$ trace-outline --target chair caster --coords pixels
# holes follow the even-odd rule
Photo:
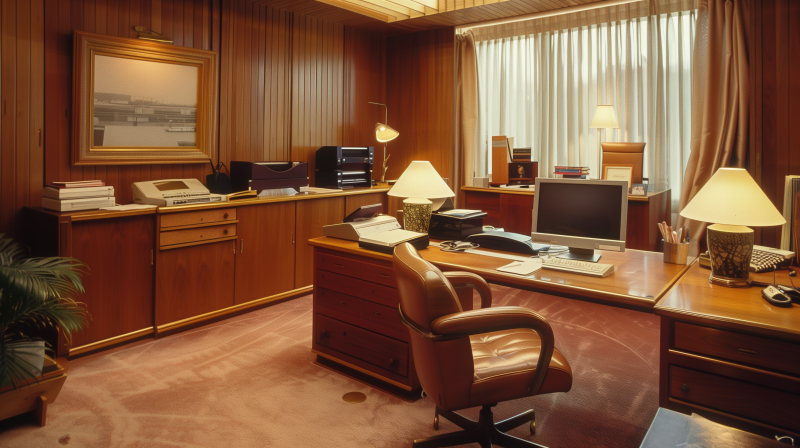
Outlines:
[[[533,419],[530,423],[529,427],[530,433],[531,435],[535,435],[535,422]]]
[[[439,416],[437,415],[435,415],[433,425],[434,429],[437,430],[439,429]]]

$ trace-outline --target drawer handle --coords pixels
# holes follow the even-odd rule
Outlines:
[[[689,389],[688,385],[684,384],[681,384],[680,388],[681,392],[686,393],[690,392],[689,391]]]
[[[389,361],[389,367],[391,367],[397,364],[397,360],[393,359],[395,358],[390,358]]]
[[[223,232],[224,235],[227,235],[229,231],[227,230],[229,229],[224,229]]]
[[[379,273],[379,275],[385,277],[389,277],[389,275],[384,273]]]
[[[347,305],[347,303],[342,301],[340,301],[339,304],[343,305]]]
[[[334,263],[335,266],[340,267],[344,267],[343,265],[338,263]]]
[[[224,219],[228,219],[229,215],[228,213],[225,213],[223,216]]]
[[[382,316],[382,313],[376,312],[373,311],[373,314],[380,316]]]
[[[345,332],[341,333],[344,335],[342,336],[347,336],[347,333]]]
[[[320,339],[325,339],[329,336],[328,335],[327,331],[322,331],[320,334]]]
[[[758,356],[758,353],[759,352],[742,348],[741,348],[738,349],[739,352],[751,355]]]

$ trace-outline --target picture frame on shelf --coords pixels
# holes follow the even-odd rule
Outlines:
[[[628,191],[630,194],[631,188],[633,167],[630,165],[606,165],[604,164],[602,168],[602,179],[607,180],[626,181],[628,184]]]
[[[77,31],[73,37],[73,140],[72,161],[74,165],[103,165],[208,163],[216,141],[218,106],[218,57],[215,52],[150,41],[103,35]]]
[[[647,191],[648,185],[643,183],[639,184],[634,184],[631,186],[630,193],[633,196],[645,196],[647,195]]]

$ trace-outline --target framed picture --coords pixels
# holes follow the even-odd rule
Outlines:
[[[602,170],[603,175],[602,179],[606,180],[627,181],[628,185],[628,190],[630,193],[632,173],[633,167],[630,165],[603,165]]]
[[[163,164],[178,163],[208,163],[216,139],[218,66],[216,53],[207,51],[142,40],[116,37],[75,31],[74,42],[73,117],[73,165]]]
[[[639,184],[634,184],[632,185],[630,190],[630,194],[634,196],[645,196],[647,195],[647,191],[648,185],[643,183]]]

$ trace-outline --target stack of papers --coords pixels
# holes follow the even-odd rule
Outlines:
[[[460,209],[455,209],[451,210],[438,212],[439,215],[449,216],[461,218],[467,218],[472,216],[479,215],[483,214],[484,212],[480,210]]]
[[[414,239],[428,236],[423,233],[414,232],[402,229],[395,229],[392,230],[376,233],[361,237],[359,241],[361,242],[383,246],[392,247],[404,242],[410,241]]]
[[[498,271],[515,274],[523,276],[528,276],[542,268],[543,263],[541,259],[535,258],[537,259],[531,259],[524,261],[516,261],[506,265],[497,268]]]

